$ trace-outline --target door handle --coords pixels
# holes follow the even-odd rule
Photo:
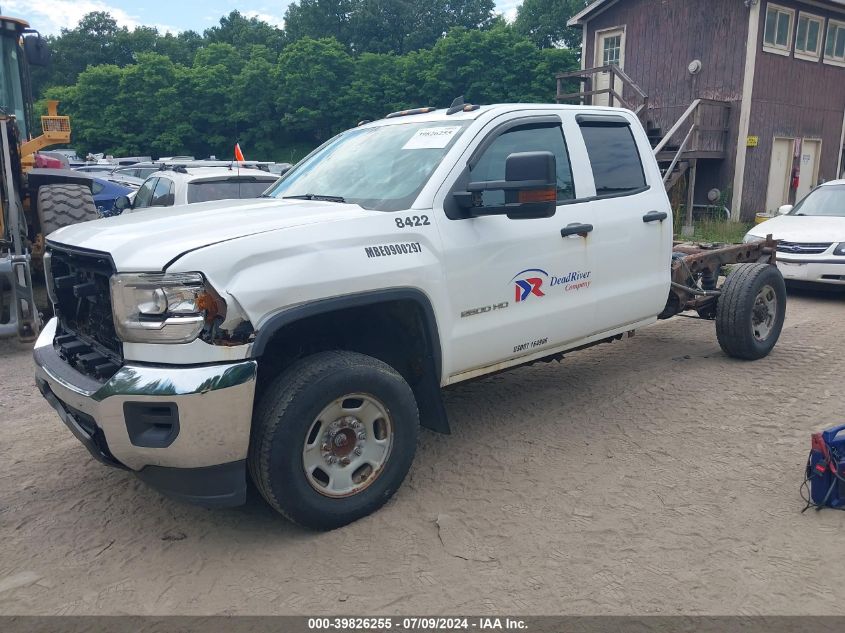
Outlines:
[[[563,237],[580,236],[586,238],[588,233],[592,232],[594,228],[592,224],[575,223],[566,226],[565,228],[561,230],[561,236]]]
[[[668,218],[668,214],[665,212],[652,211],[643,216],[643,222],[645,223],[662,222]]]

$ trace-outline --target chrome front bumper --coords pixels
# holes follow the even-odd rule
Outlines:
[[[172,469],[193,469],[199,480],[204,469],[242,462],[247,458],[257,366],[255,360],[204,366],[163,366],[125,365],[107,382],[101,383],[79,372],[61,359],[52,345],[57,323],[53,318],[43,330],[35,345],[36,381],[42,393],[70,429],[99,461],[134,470],[140,475]],[[146,410],[175,412],[175,427],[165,441],[155,442],[146,441],[138,433],[137,421],[129,418],[139,407]]]

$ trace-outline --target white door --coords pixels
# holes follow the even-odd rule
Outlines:
[[[444,217],[440,221],[447,288],[454,319],[451,332],[444,333],[444,340],[450,340],[449,358],[444,360],[446,371],[452,376],[514,358],[536,354],[553,347],[588,336],[593,328],[595,308],[591,286],[591,252],[587,238],[562,238],[561,230],[569,225],[587,222],[588,203],[573,202],[577,184],[571,172],[578,172],[583,156],[567,150],[559,116],[518,117],[483,133],[459,161],[461,173],[449,187],[450,191],[464,190],[468,182],[504,180],[506,159],[512,152],[551,151],[556,155],[559,205],[551,218],[513,220],[505,216],[461,217],[450,211],[451,192],[437,206]],[[483,206],[492,206],[505,201],[502,191],[484,192]]]
[[[614,65],[624,69],[624,46],[625,34],[623,28],[597,32],[595,63],[596,67]],[[600,91],[611,88],[611,79],[613,75],[609,72],[602,72],[594,75],[595,79],[594,90]],[[603,93],[594,96],[592,103],[599,106],[622,106],[610,93]],[[620,97],[623,87],[621,81],[617,78],[613,88]]]
[[[788,203],[793,159],[794,139],[782,138],[774,138],[769,174],[766,209],[770,213],[776,211],[779,207]]]
[[[796,201],[803,199],[812,189],[817,184],[819,171],[819,161],[821,153],[821,141],[814,139],[803,139],[800,161],[799,176],[799,186],[796,193]]]
[[[592,118],[579,116],[579,126],[589,159],[597,198],[588,203],[588,221],[595,226],[590,238],[593,255],[593,292],[597,307],[595,330],[603,332],[653,319],[663,308],[669,293],[668,271],[671,265],[673,234],[671,212],[663,185],[655,170],[643,165],[642,157],[648,157],[651,147],[640,126],[633,127],[626,117],[613,115]]]

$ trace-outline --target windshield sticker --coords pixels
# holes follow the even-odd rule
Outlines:
[[[445,126],[441,127],[431,127],[418,130],[405,144],[401,149],[441,149],[446,147],[454,136],[461,128],[460,126]]]

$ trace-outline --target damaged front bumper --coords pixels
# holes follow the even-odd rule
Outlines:
[[[246,491],[246,467],[257,366],[254,360],[232,363],[197,366],[125,365],[106,382],[100,382],[79,372],[62,360],[53,345],[56,323],[54,318],[43,330],[35,345],[36,381],[40,391],[71,431],[99,462],[130,470],[151,486],[172,497],[202,505],[232,506],[244,503]]]

